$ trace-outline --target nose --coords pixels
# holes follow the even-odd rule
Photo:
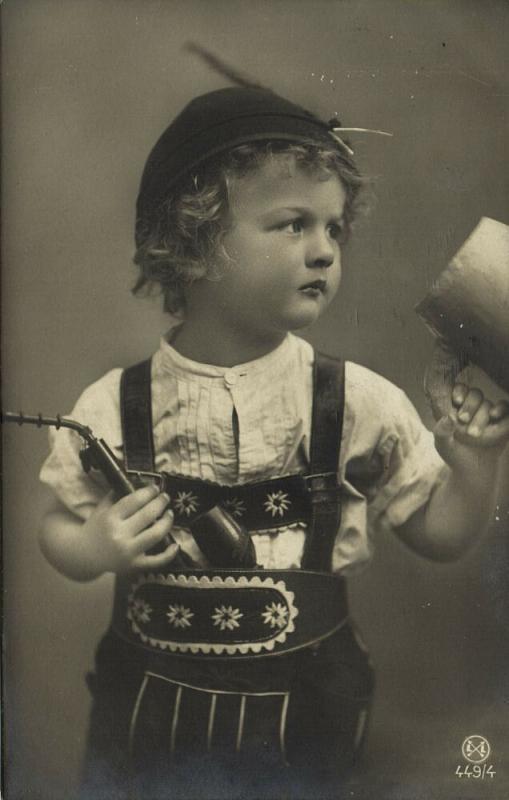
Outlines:
[[[306,266],[312,268],[316,267],[323,268],[328,268],[333,264],[336,252],[336,245],[334,241],[326,231],[316,231],[309,239],[306,255]]]

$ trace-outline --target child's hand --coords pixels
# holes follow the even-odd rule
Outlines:
[[[170,498],[164,493],[159,493],[155,487],[149,485],[113,503],[111,494],[106,496],[83,526],[82,534],[87,540],[87,548],[98,573],[109,571],[116,573],[121,573],[137,568],[144,569],[161,567],[174,559],[179,549],[176,543],[170,544],[163,552],[156,555],[146,555],[146,552],[161,542],[170,531],[173,524],[173,513],[167,507]]]
[[[509,402],[504,400],[494,403],[485,398],[481,390],[476,388],[470,388],[464,384],[458,383],[453,386],[451,397],[451,410],[438,421],[435,430],[435,440],[438,452],[452,468],[467,469],[478,466],[483,456],[493,456],[497,459],[509,441]]]
[[[434,416],[438,421],[434,431],[437,450],[451,468],[466,471],[478,469],[481,460],[498,458],[509,439],[509,403],[503,400],[496,403],[487,400],[480,389],[468,387],[463,383],[457,382],[457,377],[465,366],[455,353],[439,340],[435,347],[431,363],[426,371],[424,388],[430,402]]]

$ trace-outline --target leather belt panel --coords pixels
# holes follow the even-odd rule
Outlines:
[[[174,655],[221,657],[246,657],[277,655],[305,647],[330,635],[344,623],[348,615],[345,583],[343,579],[329,574],[299,570],[274,571],[264,570],[245,571],[215,569],[170,573],[142,573],[120,579],[117,589],[113,625],[116,632],[128,641],[160,653],[164,652]]]

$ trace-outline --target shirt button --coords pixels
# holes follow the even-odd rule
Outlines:
[[[224,374],[224,380],[227,387],[232,387],[237,383],[238,377],[234,370],[227,370]]]

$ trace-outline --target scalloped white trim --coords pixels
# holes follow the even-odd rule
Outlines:
[[[295,630],[294,620],[299,612],[294,603],[295,596],[293,592],[287,589],[285,582],[281,580],[275,582],[271,577],[263,578],[259,576],[228,576],[224,578],[220,576],[208,576],[161,574],[148,573],[140,575],[129,591],[127,616],[130,621],[133,632],[138,635],[144,644],[172,652],[203,654],[229,655],[253,653],[257,654],[264,650],[271,652],[277,643],[285,643],[288,634]],[[286,626],[269,639],[262,642],[247,642],[230,644],[197,642],[177,642],[170,640],[161,640],[146,635],[139,627],[131,612],[131,608],[137,589],[148,583],[173,586],[186,589],[258,588],[270,588],[280,593],[285,599],[289,612]]]

